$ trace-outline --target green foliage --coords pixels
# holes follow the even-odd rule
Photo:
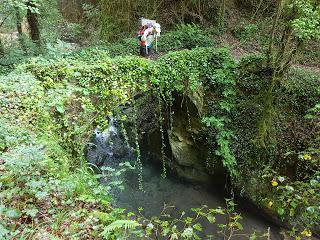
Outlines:
[[[68,82],[72,82],[79,86],[85,92],[89,99],[80,101],[89,101],[89,105],[93,107],[92,113],[96,112],[100,115],[96,115],[96,123],[103,127],[105,114],[112,111],[113,106],[118,106],[131,101],[134,93],[140,91],[146,91],[147,87],[147,79],[149,79],[155,88],[160,88],[163,96],[169,99],[173,91],[177,91],[182,94],[191,93],[210,80],[213,87],[220,91],[218,95],[221,99],[217,104],[220,111],[219,116],[225,123],[230,121],[224,117],[231,111],[234,92],[232,89],[234,85],[233,74],[232,76],[233,63],[226,50],[217,50],[209,48],[201,48],[190,51],[183,51],[169,54],[163,57],[156,62],[150,62],[140,58],[129,57],[110,59],[105,59],[103,55],[95,57],[95,65],[87,65],[87,62],[91,63],[92,59],[88,58],[85,53],[79,52],[77,56],[86,56],[81,60],[72,60],[73,56],[67,60],[63,59],[54,63],[48,61],[31,63],[26,66],[42,83],[47,90],[57,86],[64,88],[69,85]],[[229,148],[230,133],[219,128],[221,132],[217,141],[221,147],[221,151],[219,152],[226,161],[229,170],[231,171],[235,161],[232,157],[231,151]],[[58,100],[62,97],[53,96],[50,104],[55,106],[57,111],[61,113],[68,111],[66,106],[57,102],[64,102],[67,100]],[[71,121],[66,119],[61,127],[72,130],[73,126],[66,123]],[[106,104],[94,106],[93,100],[101,102]],[[71,96],[72,88],[67,91],[65,96]],[[75,132],[71,136],[73,137],[65,142],[73,142]],[[81,130],[76,132],[81,135]],[[84,130],[86,126],[82,124]],[[74,108],[75,103],[71,104]]]
[[[260,202],[263,206],[271,208],[279,217],[288,221],[295,227],[295,236],[299,235],[306,228],[310,230],[314,228],[317,217],[308,213],[307,208],[314,205],[319,197],[317,193],[313,193],[314,187],[310,185],[310,180],[315,179],[319,170],[318,130],[317,129],[318,120],[316,107],[319,97],[319,75],[306,70],[292,67],[274,94],[277,100],[272,125],[272,142],[269,142],[265,149],[261,149],[254,144],[255,135],[257,130],[256,123],[263,112],[263,94],[269,83],[272,71],[267,66],[265,56],[250,56],[241,60],[238,71],[238,95],[236,109],[232,122],[236,125],[234,129],[235,135],[234,148],[237,159],[240,179],[237,185],[243,188],[245,196],[253,197],[256,202]],[[275,180],[277,185],[273,187],[270,183],[271,178]]]
[[[241,22],[239,25],[237,25],[233,31],[233,33],[235,36],[236,37],[242,41],[250,40],[251,39],[256,36],[258,31],[258,27],[256,24],[250,23]]]
[[[276,97],[279,101],[278,106],[280,108],[288,107],[295,111],[297,111],[302,115],[316,103],[319,96],[318,88],[319,82],[319,78],[318,74],[311,71],[296,67],[290,69],[283,82],[275,93]],[[242,58],[237,70],[238,78],[237,85],[244,96],[256,96],[256,99],[263,97],[263,91],[267,88],[271,78],[272,70],[267,65],[267,58],[263,55],[249,55],[243,58]]]
[[[29,132],[27,131],[21,131],[19,127],[17,126],[13,126],[9,123],[2,119],[1,118],[0,133],[0,151],[4,151],[8,149],[10,147],[14,147],[22,143],[29,142],[30,140]]]
[[[101,234],[104,238],[105,239],[114,239],[110,235],[117,230],[120,231],[121,235],[129,235],[126,233],[128,230],[132,230],[142,225],[133,220],[116,220],[104,228],[103,232]],[[119,233],[116,239],[118,239],[120,234]]]
[[[218,132],[217,136],[216,137],[219,148],[216,150],[216,154],[223,157],[223,163],[224,167],[226,167],[230,173],[232,177],[236,177],[237,173],[236,168],[236,159],[232,152],[230,145],[231,140],[233,136],[233,135],[232,131],[228,130],[225,129],[225,123],[227,123],[230,121],[229,119],[212,117],[207,117],[203,119],[203,121],[207,127],[211,127],[215,128]]]
[[[32,14],[36,17],[38,26],[41,37],[41,43],[50,45],[55,44],[60,37],[59,28],[62,21],[62,17],[60,14],[57,1],[53,0],[3,0],[0,9],[1,30],[2,29],[0,42],[3,43],[3,49],[0,59],[0,74],[9,72],[17,65],[29,58],[42,53],[46,53],[46,49],[33,42],[28,35],[30,28],[28,20],[27,19],[28,13]]]
[[[74,45],[68,43],[57,39],[57,33],[52,31],[51,30],[50,37],[46,42],[45,46],[42,50],[44,54],[41,58],[51,59],[52,62],[55,59],[64,58],[93,63],[96,61],[103,61],[109,57],[137,55],[139,54],[139,42],[137,38],[124,38],[114,43],[106,43],[102,45],[92,46],[88,48],[79,50],[75,49]],[[179,25],[176,30],[162,34],[158,41],[158,52],[166,52],[174,50],[190,49],[198,47],[210,47],[214,46],[214,41],[211,36],[198,26],[196,25]],[[16,65],[24,62],[36,52],[35,46],[26,38],[27,52],[23,51],[15,45],[11,48],[7,48],[4,55],[0,60],[0,74],[10,72]],[[49,20],[49,17],[44,16],[44,20]],[[64,34],[68,34],[68,30],[64,30]],[[68,35],[62,38],[68,39]],[[54,27],[56,24],[50,24]],[[43,36],[47,36],[45,32]]]
[[[271,70],[266,66],[267,58],[263,55],[255,55],[251,54],[242,58],[239,64],[237,73],[238,75],[238,79],[237,83],[241,91],[253,95],[257,95],[263,91],[267,86],[269,82],[271,75]]]
[[[25,0],[19,0],[15,1],[9,0],[4,0],[3,5],[12,11],[14,10],[12,9],[18,8],[20,10],[25,10],[30,9],[32,12],[39,13],[39,9],[38,8],[39,4],[41,4],[42,0],[30,0],[36,5],[27,5]]]
[[[66,227],[69,221],[89,226],[93,223],[85,222],[83,217],[89,216],[87,212],[83,214],[78,212],[78,208],[86,202],[88,198],[83,198],[84,194],[95,201],[110,200],[106,193],[106,189],[97,183],[96,179],[85,169],[80,173],[71,173],[69,170],[69,155],[57,143],[57,141],[52,141],[52,137],[47,139],[37,140],[30,136],[32,145],[19,144],[19,146],[13,147],[1,154],[1,163],[0,186],[1,192],[0,197],[1,201],[0,212],[3,227],[11,231],[2,232],[6,239],[30,237],[42,231],[41,225],[35,227],[27,223],[21,224],[26,219],[30,219],[38,225],[40,220],[40,214],[46,215],[45,220],[49,222],[53,228],[53,232],[57,231],[64,236],[75,237],[76,233],[68,232],[69,227],[65,228],[65,232],[61,232],[60,225],[64,223]],[[17,132],[13,132],[6,137],[15,137]],[[76,196],[80,196],[81,201],[74,200]],[[83,186],[82,190],[78,189],[81,184]]]
[[[297,233],[299,229],[309,229],[309,231],[316,228],[318,223],[320,220],[318,201],[320,197],[318,190],[320,186],[320,176],[318,171],[312,177],[308,178],[303,181],[299,181],[289,182],[286,178],[281,176],[277,177],[272,180],[273,191],[277,193],[273,194],[276,198],[266,200],[269,207],[278,213],[281,219],[289,218],[294,230],[292,234],[297,235],[300,233]],[[295,217],[299,216],[298,221]]]
[[[292,68],[286,76],[283,82],[274,93],[277,103],[273,110],[274,118],[269,129],[270,137],[269,143],[265,151],[254,147],[252,143],[258,130],[255,125],[259,120],[263,114],[264,92],[272,78],[271,73],[273,72],[267,66],[265,57],[252,55],[241,60],[237,73],[237,81],[239,100],[234,121],[239,127],[236,128],[236,138],[239,142],[237,157],[241,159],[253,159],[265,160],[265,163],[278,163],[283,168],[287,162],[291,162],[289,158],[284,159],[285,154],[293,149],[301,151],[310,143],[309,139],[315,137],[315,132],[311,130],[314,124],[310,125],[303,117],[307,112],[307,110],[314,106],[317,102],[319,97],[318,84],[319,86],[319,79],[318,75],[308,71],[296,68]],[[242,116],[250,116],[245,118]],[[281,129],[287,129],[282,131]]]
[[[10,48],[12,49],[6,49],[5,53],[0,59],[0,75],[8,74],[9,72],[13,70],[15,66],[23,62],[27,59],[27,57],[24,52],[20,49]]]
[[[175,23],[185,24],[192,23],[200,24],[203,26],[216,20],[218,3],[207,0],[177,1],[173,3],[168,0],[161,1],[155,0],[145,0],[147,1],[138,0],[129,3],[123,0],[109,0],[111,1],[101,0],[95,8],[90,11],[95,13],[94,14],[95,29],[97,29],[102,39],[112,42],[121,38],[135,33],[139,25],[139,17],[142,16],[149,19],[155,19],[161,24],[163,28],[172,29]]]
[[[198,47],[212,47],[215,43],[212,37],[204,30],[197,25],[193,24],[188,24],[184,25],[177,25],[176,30],[163,34],[160,38],[158,42],[159,52],[165,52],[184,49],[192,49]]]
[[[115,43],[111,44],[107,44],[107,48],[111,57],[119,56],[138,55],[140,46],[137,38],[127,38],[119,40]]]
[[[257,153],[250,156],[246,155],[250,148],[254,152],[251,145],[252,131],[255,131],[254,122],[261,109],[257,109],[255,118],[250,112],[250,121],[238,115],[242,119],[247,121],[243,124],[253,123],[252,127],[245,127],[236,129],[236,136],[239,141],[247,141],[240,149],[232,147],[234,126],[234,117],[231,113],[235,102],[234,64],[225,51],[206,48],[170,53],[162,57],[156,62],[152,62],[133,57],[111,59],[107,58],[108,52],[97,47],[67,55],[68,60],[62,59],[54,63],[39,60],[26,66],[38,77],[47,89],[59,87],[65,88],[67,82],[72,82],[84,90],[75,91],[86,96],[79,101],[85,108],[86,114],[94,114],[96,122],[89,121],[87,127],[79,128],[76,135],[81,139],[87,135],[80,131],[86,132],[94,126],[99,125],[103,127],[105,123],[104,116],[115,109],[111,107],[131,101],[135,91],[146,91],[149,78],[153,87],[160,90],[161,96],[169,105],[172,100],[171,95],[175,90],[181,94],[188,95],[204,86],[215,95],[214,99],[219,99],[208,106],[205,121],[211,127],[213,135],[209,143],[213,155],[217,154],[221,156],[226,167],[234,174],[236,163],[233,153],[235,148],[237,149],[237,155],[240,159],[255,158]],[[240,95],[249,93],[249,101],[258,103],[249,111],[254,111],[258,106],[260,94],[267,82],[261,76],[268,75],[268,69],[264,68],[265,61],[263,57],[251,56],[241,62],[238,85],[243,91]],[[306,104],[311,106],[317,97],[316,90],[316,76],[301,73],[297,70],[292,70],[290,78],[295,79],[295,83],[284,85],[285,95],[279,92],[284,104],[299,111],[300,106],[306,108]],[[59,113],[70,112],[69,105],[76,106],[75,102],[70,102],[66,105],[58,103],[67,101],[58,99],[62,96],[51,95],[50,103]],[[68,120],[64,120],[60,128],[73,132],[64,143],[73,146],[75,137],[71,122],[75,121],[75,115]],[[297,96],[297,100],[290,104],[291,99],[286,96]],[[273,148],[267,156],[271,156],[275,153]],[[77,123],[81,121],[77,111]],[[97,101],[105,104],[95,105]],[[66,91],[66,96],[70,96],[70,92]],[[302,95],[301,88],[306,90]],[[246,152],[238,151],[245,148]],[[82,119],[88,119],[85,114]],[[62,128],[66,123],[68,128]],[[252,96],[259,97],[252,100]],[[306,100],[301,102],[302,96]],[[82,122],[81,126],[87,126]]]
[[[320,38],[320,7],[317,1],[311,0],[306,1],[298,0],[292,0],[288,7],[293,13],[296,17],[289,22],[294,31],[297,38],[301,41],[307,41],[313,39]]]
[[[318,63],[320,58],[320,43],[319,45],[320,40],[316,40],[318,41],[311,41],[307,44],[306,44],[304,49],[302,49],[300,53],[298,53],[297,57],[297,61],[301,64],[311,66],[317,66]]]
[[[9,238],[22,237],[33,237],[46,227],[39,214],[46,214],[45,220],[52,226],[49,235],[76,238],[80,236],[99,238],[101,236],[107,239],[132,234],[140,236],[154,234],[150,223],[162,230],[155,232],[164,236],[180,236],[185,239],[196,238],[203,228],[196,220],[201,217],[207,219],[210,223],[215,224],[215,214],[224,214],[224,209],[193,209],[197,216],[193,218],[184,216],[179,220],[171,219],[173,224],[169,228],[168,221],[153,217],[145,232],[138,228],[143,219],[131,220],[123,220],[123,213],[110,212],[108,191],[112,188],[117,187],[122,183],[112,180],[113,175],[117,176],[124,171],[117,172],[107,167],[101,175],[93,176],[81,158],[83,145],[93,127],[99,123],[103,127],[105,113],[113,110],[114,107],[132,100],[135,92],[148,90],[145,85],[147,76],[151,77],[154,87],[163,89],[161,95],[165,96],[169,91],[191,92],[206,81],[213,80],[222,89],[218,79],[208,77],[209,72],[203,71],[205,66],[219,74],[226,73],[226,81],[231,65],[223,64],[231,59],[226,51],[207,48],[171,54],[154,63],[138,58],[128,58],[105,59],[103,53],[100,61],[95,60],[95,65],[89,64],[92,59],[75,60],[74,54],[68,59],[63,59],[53,62],[43,59],[37,59],[21,67],[20,71],[27,68],[31,73],[16,71],[5,77],[0,78],[2,119],[3,123],[0,134],[2,152],[0,156],[1,162],[1,201],[6,211],[0,211],[2,222],[1,234]],[[221,226],[221,229],[241,229],[240,217],[231,213],[230,224]],[[109,184],[105,188],[96,181],[102,176],[107,177]],[[26,218],[36,222],[38,227],[26,223],[19,225],[11,223],[20,223]],[[172,86],[176,88],[167,89],[165,83],[172,75]],[[181,222],[187,224],[182,230],[174,226]],[[7,121],[16,121],[20,127],[13,127]],[[177,69],[176,75],[171,74],[173,66]],[[229,111],[225,104],[221,104],[222,109]],[[91,118],[99,119],[97,123],[92,123]],[[222,95],[228,96],[227,92],[222,91]],[[159,69],[168,75],[160,74]],[[65,230],[61,229],[62,225],[67,226]],[[78,162],[81,167],[74,167]],[[45,202],[52,202],[48,207]],[[179,71],[189,69],[190,72]],[[190,65],[198,68],[191,69]]]
[[[109,203],[110,199],[105,188],[99,184],[94,176],[84,167],[79,167],[78,171],[72,172],[70,170],[74,163],[69,152],[60,145],[59,128],[52,117],[57,113],[61,104],[67,97],[55,95],[48,92],[48,98],[44,98],[44,89],[36,79],[29,73],[16,71],[5,77],[0,77],[0,95],[1,115],[0,142],[1,148],[0,159],[0,186],[1,192],[0,196],[1,206],[7,211],[0,211],[2,228],[1,233],[7,239],[18,238],[30,238],[42,230],[39,217],[40,212],[48,217],[42,221],[47,221],[51,224],[59,226],[63,223],[70,221],[88,226],[93,224],[84,220],[88,213],[78,213],[78,208],[87,201],[88,197],[75,202],[75,197],[85,195],[96,201],[103,201]],[[68,233],[69,226],[64,233],[58,233],[66,236],[75,236],[76,232]],[[27,223],[24,219],[29,219],[36,227]],[[62,94],[70,94],[70,90],[59,92]],[[51,231],[61,231],[60,227]],[[93,233],[83,233],[87,236]],[[51,100],[54,95],[55,103]],[[46,205],[47,201],[52,204]]]
[[[209,89],[218,89],[221,91],[218,96],[219,97],[219,101],[212,116],[206,117],[202,120],[206,125],[208,127],[212,127],[217,130],[216,140],[218,144],[218,148],[215,153],[223,158],[223,164],[228,170],[231,176],[234,178],[237,176],[237,172],[236,167],[237,163],[231,147],[232,139],[234,136],[232,130],[228,129],[228,125],[230,125],[231,121],[230,114],[235,104],[235,96],[236,98],[235,86],[236,82],[235,82],[233,69],[234,65],[233,61],[228,61],[224,62],[223,68],[216,71],[210,76]]]
[[[166,237],[172,239],[215,239],[215,237],[221,237],[227,239],[235,238],[240,235],[248,237],[251,234],[245,234],[241,233],[243,229],[241,222],[242,218],[235,210],[235,204],[231,199],[227,199],[225,208],[220,207],[214,208],[209,208],[208,206],[204,205],[200,207],[191,208],[191,213],[188,214],[184,211],[179,214],[177,218],[172,217],[176,210],[175,207],[165,204],[161,213],[160,216],[155,216],[151,218],[146,218],[143,214],[143,209],[140,209],[137,218],[140,222],[144,222],[145,226],[145,236],[154,239]],[[218,227],[217,234],[207,235],[203,232],[204,225]],[[221,216],[225,217],[225,223],[220,222]],[[268,235],[259,233],[258,236],[263,237]]]
[[[320,94],[319,83],[320,85],[319,75],[314,73],[310,71],[297,68],[293,68],[289,71],[286,82],[280,92],[285,92],[286,94],[281,97],[281,105],[290,107],[296,111],[303,115],[318,102]]]
[[[320,19],[319,8],[317,1],[310,0],[310,1],[291,0],[289,1],[282,0],[278,1],[277,8],[272,27],[267,55],[268,57],[267,61],[268,67],[271,71],[271,79],[269,84],[263,95],[264,102],[263,103],[263,112],[260,119],[257,124],[258,126],[258,133],[255,141],[261,147],[265,147],[272,139],[272,123],[276,111],[275,106],[277,102],[276,96],[280,86],[293,63],[294,58],[298,52],[302,49],[307,42],[313,39],[317,39],[319,34]]]

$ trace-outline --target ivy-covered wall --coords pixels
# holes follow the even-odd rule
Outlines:
[[[273,189],[269,179],[284,175],[288,181],[304,181],[316,177],[318,157],[311,150],[317,148],[317,122],[304,117],[317,103],[319,95],[319,80],[318,76],[300,69],[292,69],[288,75],[286,80],[276,93],[277,105],[273,114],[273,122],[263,145],[259,140],[259,121],[263,116],[263,101],[271,76],[270,71],[266,66],[266,59],[262,56],[251,56],[243,58],[237,65],[226,49],[196,48],[196,49],[168,53],[156,61],[151,61],[135,57],[120,57],[111,59],[94,54],[92,58],[79,60],[63,59],[55,63],[31,64],[26,66],[43,84],[48,90],[60,84],[71,84],[81,88],[80,94],[86,96],[86,104],[81,103],[82,108],[93,117],[89,122],[87,130],[98,125],[103,128],[106,114],[117,111],[118,106],[122,104],[135,104],[135,95],[151,89],[154,93],[157,109],[156,113],[159,120],[163,174],[166,174],[167,163],[165,158],[166,132],[173,125],[174,113],[170,111],[174,103],[173,95],[177,93],[199,106],[198,119],[203,122],[202,137],[208,152],[205,164],[208,171],[221,161],[239,189],[243,189],[247,196],[265,206],[269,197],[265,194]],[[68,125],[62,125],[70,135],[68,140],[64,144],[70,142],[72,148],[76,142],[80,143],[77,149],[84,145],[84,141],[74,141],[76,135],[85,140],[83,133],[87,133],[83,128],[75,131],[70,121],[74,121],[74,117],[80,120],[79,110],[62,110],[74,112],[74,116],[60,112],[61,116],[70,119],[62,121]],[[281,213],[283,208],[291,212],[298,211],[298,207],[278,206],[273,209]],[[305,161],[304,154],[309,154],[313,161]],[[254,189],[250,186],[262,186],[263,184],[267,187]],[[69,102],[71,109],[77,105],[73,102]],[[88,115],[84,115],[83,120],[88,120]],[[86,126],[79,122],[75,126]],[[254,184],[250,181],[257,181],[261,184]],[[198,92],[198,100],[194,96]],[[261,175],[267,178],[260,179]],[[136,143],[135,148],[140,148]]]

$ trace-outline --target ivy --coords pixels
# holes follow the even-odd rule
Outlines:
[[[104,127],[105,115],[115,111],[118,106],[134,101],[134,94],[141,92],[145,92],[150,88],[155,89],[158,95],[160,107],[159,121],[162,138],[162,143],[163,175],[165,175],[166,167],[164,152],[165,147],[164,142],[163,114],[161,109],[162,101],[170,107],[174,99],[171,93],[176,92],[182,95],[187,96],[202,89],[202,86],[210,82],[212,86],[212,90],[217,93],[218,100],[216,105],[219,109],[219,113],[216,117],[224,121],[224,126],[231,121],[227,116],[231,111],[233,107],[234,89],[234,76],[232,75],[234,64],[226,49],[203,48],[199,48],[192,50],[187,50],[176,52],[172,52],[162,57],[157,61],[152,62],[147,60],[135,57],[120,57],[113,59],[98,60],[94,66],[89,60],[72,60],[67,61],[63,59],[54,63],[49,62],[45,62],[39,65],[37,61],[26,64],[26,69],[30,70],[43,84],[46,89],[55,88],[60,85],[64,87],[72,82],[74,86],[80,87],[80,90],[86,99],[85,109],[92,105],[92,113],[95,114],[96,122],[100,127]],[[217,141],[219,148],[215,153],[223,157],[224,164],[231,174],[235,175],[235,160],[230,147],[232,135],[227,131],[227,126],[221,127],[211,125],[218,130]],[[60,103],[56,106],[56,111],[67,111],[66,107]],[[137,162],[141,162],[140,161],[138,155]],[[170,118],[172,121],[172,116],[170,112]]]
[[[236,94],[235,89],[235,81],[234,70],[235,64],[230,60],[225,62],[221,69],[215,70],[214,74],[210,76],[210,82],[211,88],[214,87],[220,89],[219,97],[219,101],[216,105],[217,112],[216,116],[211,116],[203,118],[203,122],[208,126],[214,127],[218,133],[216,137],[219,148],[216,152],[218,156],[222,156],[224,165],[228,170],[232,177],[236,177],[237,173],[236,168],[236,159],[234,155],[230,146],[232,139],[234,135],[230,128],[231,119],[230,116],[231,112],[234,107]]]

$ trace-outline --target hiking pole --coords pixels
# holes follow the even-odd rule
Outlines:
[[[158,54],[157,43],[157,33],[155,39],[156,37],[156,51]]]

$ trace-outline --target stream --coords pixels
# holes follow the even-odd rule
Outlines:
[[[112,180],[122,182],[123,190],[112,188],[111,192],[115,206],[137,213],[139,207],[143,208],[142,214],[147,217],[159,216],[165,204],[176,207],[170,209],[170,215],[178,219],[183,211],[189,216],[194,216],[190,209],[200,207],[206,205],[210,208],[226,207],[224,190],[198,184],[192,184],[169,175],[165,179],[161,177],[162,168],[149,159],[144,159],[143,166],[143,187],[144,191],[139,191],[138,174],[137,170],[129,170]],[[134,165],[135,157],[123,141],[113,119],[111,119],[109,126],[104,132],[95,131],[95,137],[87,153],[87,157],[89,162],[97,166],[106,166],[115,169],[119,169],[119,163],[127,161]],[[239,236],[235,236],[231,239],[249,239],[249,235],[255,231],[259,233],[267,233],[269,228],[270,239],[274,240],[281,239],[280,228],[264,217],[255,209],[244,201],[238,201],[236,207],[236,212],[240,214],[244,218],[240,221],[244,229],[238,232]],[[217,236],[216,234],[218,230],[217,224],[226,224],[226,218],[223,214],[216,216],[216,224],[211,224],[207,221],[200,221],[203,228],[203,234],[202,239],[208,239],[204,236],[210,234]],[[109,182],[102,180],[102,184],[106,184]],[[220,237],[213,239],[223,239],[220,234]]]

